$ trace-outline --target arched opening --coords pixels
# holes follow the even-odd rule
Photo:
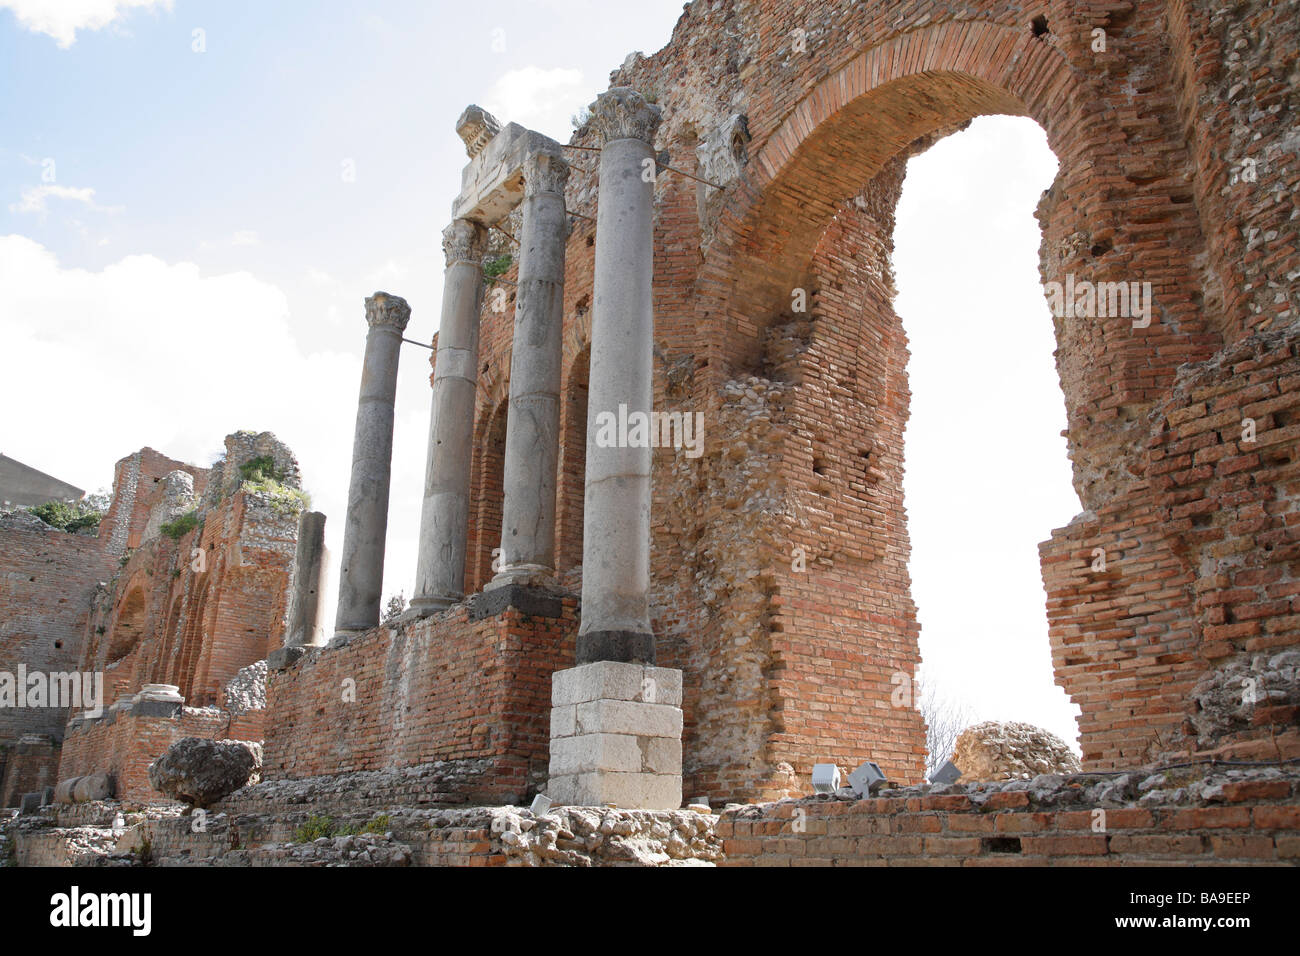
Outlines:
[[[559,467],[559,482],[557,506],[557,571],[562,573],[576,570],[582,565],[586,445],[590,363],[590,346],[586,345],[570,363],[562,413],[561,433],[563,437]]]
[[[494,552],[500,547],[503,516],[505,445],[508,414],[508,398],[501,401],[483,426],[477,443],[471,478],[471,500],[474,506],[469,517],[468,541],[470,550],[466,562],[466,594],[479,592],[493,577]]]
[[[940,23],[890,38],[832,70],[769,131],[757,130],[749,167],[710,239],[698,282],[701,314],[708,318],[707,374],[717,388],[757,375],[781,384],[786,440],[782,453],[783,507],[773,517],[775,592],[753,653],[773,698],[763,760],[778,785],[783,763],[802,776],[830,753],[844,764],[875,758],[892,779],[921,779],[925,731],[910,688],[920,664],[919,633],[908,570],[910,547],[902,498],[902,434],[910,398],[902,327],[856,320],[855,316],[892,314],[892,278],[887,253],[906,155],[980,115],[1029,116],[1043,128],[1061,169],[1039,206],[1043,282],[1082,272],[1100,281],[1142,278],[1159,290],[1161,314],[1174,318],[1146,332],[1125,317],[1055,320],[1059,383],[1065,398],[1075,485],[1086,509],[1128,500],[1145,464],[1145,414],[1185,360],[1208,356],[1215,342],[1194,299],[1195,281],[1184,262],[1172,262],[1140,213],[1122,208],[1107,184],[1128,182],[1139,195],[1161,180],[1136,179],[1113,115],[1087,110],[1082,78],[1058,48],[1025,30],[988,23]],[[1120,736],[1085,646],[1090,621],[1068,617],[1089,594],[1081,541],[1124,535],[1120,504],[1100,527],[1055,532],[1041,551],[1056,677],[1085,712],[1081,726]],[[1195,210],[1166,185],[1160,223],[1190,249],[1200,242]],[[700,704],[698,739],[736,731],[748,717],[722,700]],[[1133,693],[1159,696],[1159,662],[1153,654]],[[949,461],[954,475],[985,463]],[[828,701],[856,700],[827,718]],[[964,291],[958,291],[951,309],[959,315]]]
[[[180,689],[180,693],[190,702],[194,697],[196,672],[205,634],[210,633],[208,626],[209,571],[195,577],[191,585],[189,611],[185,619],[179,657],[174,674],[174,682]]]
[[[136,587],[129,592],[120,607],[117,617],[112,626],[105,661],[105,667],[113,667],[129,655],[138,645],[145,631],[147,620],[147,611],[144,588]]]
[[[170,683],[169,677],[173,663],[172,658],[180,638],[181,622],[181,610],[184,599],[184,595],[177,595],[172,602],[161,637],[159,654],[152,663],[152,681],[156,683]]]
[[[1065,440],[1066,409],[1055,367],[1052,316],[1043,296],[1038,260],[1043,237],[1033,212],[1055,178],[1058,164],[1040,127],[1027,117],[982,117],[908,160],[893,236],[894,307],[908,341],[907,381],[911,395],[905,435],[904,504],[911,548],[910,581],[920,627],[922,706],[933,745],[926,767],[932,771],[951,755],[952,735],[981,720],[1014,720],[1042,726],[1076,747],[1078,710],[1054,682],[1038,544],[1083,509],[1074,490]]]

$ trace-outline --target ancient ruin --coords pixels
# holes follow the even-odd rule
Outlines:
[[[232,435],[224,468],[209,474],[144,451],[120,464],[113,509],[97,539],[61,540],[9,518],[2,562],[32,569],[31,586],[6,585],[5,622],[45,606],[49,618],[3,634],[4,666],[52,669],[76,646],[79,667],[106,673],[107,714],[0,712],[7,752],[4,803],[70,776],[111,772],[132,834],[107,836],[99,804],[47,811],[16,852],[27,862],[77,858],[69,832],[99,831],[101,855],[141,844],[174,861],[494,864],[963,862],[1268,862],[1300,860],[1300,463],[1299,33],[1296,4],[1137,0],[1110,3],[822,4],[693,0],[662,51],[628,56],[567,145],[470,106],[456,123],[469,159],[444,232],[445,283],[432,364],[432,403],[415,596],[401,620],[379,624],[396,372],[409,305],[388,292],[371,296],[336,618],[320,607],[321,519],[232,486],[240,464],[266,455],[284,487],[298,487],[292,456],[269,436]],[[1085,510],[1039,546],[1055,678],[1081,710],[1082,772],[925,785],[923,718],[905,694],[920,661],[902,487],[908,393],[906,336],[893,309],[892,227],[907,160],[977,115],[1027,115],[1044,128],[1061,169],[1039,204],[1040,272],[1054,324],[1075,486]],[[150,802],[146,763],[185,735],[262,741],[262,781],[218,803],[205,830]],[[870,790],[810,796],[813,764],[876,762],[887,780]],[[265,707],[232,707],[230,681],[265,659]],[[203,527],[173,542],[150,534],[198,501]],[[482,262],[504,233],[511,267],[488,277]],[[301,830],[323,816],[348,829]],[[558,811],[519,809],[543,794]],[[187,565],[191,547],[208,556],[205,571]]]

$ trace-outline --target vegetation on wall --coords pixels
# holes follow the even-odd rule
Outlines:
[[[91,533],[97,530],[100,522],[107,512],[108,502],[106,496],[95,495],[78,501],[71,502],[56,500],[52,500],[30,508],[31,513],[52,527],[71,533]]]

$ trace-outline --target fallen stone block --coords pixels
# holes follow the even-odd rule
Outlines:
[[[164,795],[199,807],[206,807],[246,785],[261,768],[262,756],[260,744],[243,741],[227,740],[217,741],[188,736],[176,742],[161,756],[151,763],[148,772],[151,786]]]

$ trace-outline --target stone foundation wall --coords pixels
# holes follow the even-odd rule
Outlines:
[[[860,800],[844,790],[838,795],[726,808],[722,813],[561,807],[538,817],[518,806],[431,808],[411,805],[399,789],[455,772],[449,769],[352,776],[347,787],[319,781],[251,786],[217,805],[200,821],[168,806],[137,810],[117,802],[43,808],[39,814],[0,824],[0,835],[13,842],[21,865],[115,864],[281,866],[289,865],[556,866],[1043,866],[1300,865],[1300,771],[1271,768],[1231,769],[1200,767],[1130,774],[1049,776],[1005,783],[903,788]]]
[[[576,597],[557,593],[537,615],[512,606],[475,619],[477,605],[459,605],[440,616],[368,632],[341,648],[316,650],[286,670],[270,673],[263,775],[265,780],[302,779],[321,775],[406,768],[437,761],[487,761],[489,770],[455,785],[462,797],[478,801],[522,801],[545,783],[549,754],[550,675],[556,670],[573,666],[576,629]]]

